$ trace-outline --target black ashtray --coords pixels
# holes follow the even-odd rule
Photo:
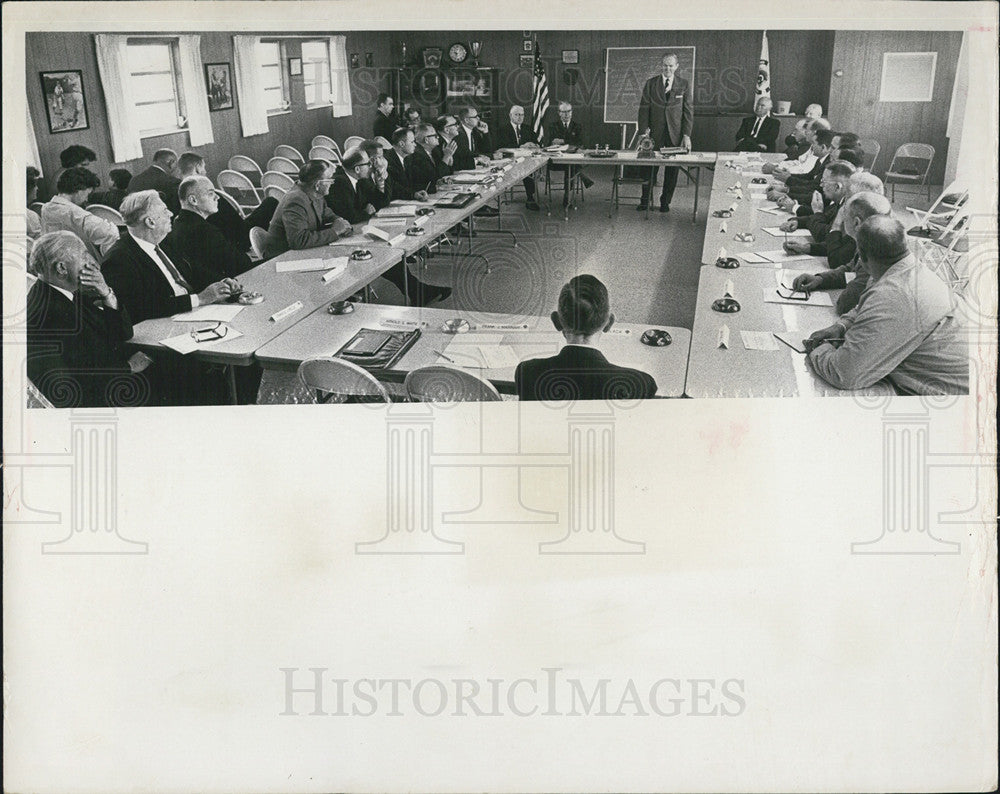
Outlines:
[[[733,298],[729,297],[725,297],[714,300],[711,307],[715,311],[723,313],[734,313],[739,312],[741,308],[739,302]]]
[[[343,300],[339,301],[335,301],[330,304],[327,311],[332,315],[342,315],[351,313],[355,311],[354,304],[349,300]]]
[[[350,259],[354,261],[364,261],[372,259],[372,254],[369,250],[365,249],[357,249],[350,254]]]
[[[669,345],[672,341],[672,338],[668,332],[662,329],[649,329],[641,335],[640,340],[644,345],[661,347]]]
[[[435,209],[426,207],[421,207],[416,210],[416,216],[427,216],[435,214]]]
[[[722,218],[731,218],[733,214],[732,210],[728,209],[722,209],[712,212],[713,217]]]
[[[767,179],[760,177],[755,177],[750,180],[750,184],[767,184]]]
[[[425,231],[422,227],[415,226],[407,228],[405,234],[408,236],[419,236],[425,234]]]
[[[249,291],[244,291],[237,296],[235,302],[241,305],[255,305],[263,302],[264,298],[263,294],[259,292]]]
[[[716,267],[724,269],[735,269],[740,267],[740,263],[738,259],[731,257],[724,257],[726,258],[719,257],[715,262]]]

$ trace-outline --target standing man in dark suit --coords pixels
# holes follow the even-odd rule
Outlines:
[[[557,310],[551,314],[552,323],[565,337],[566,343],[557,356],[523,361],[516,368],[514,377],[519,400],[549,400],[646,399],[654,397],[658,386],[648,373],[611,364],[596,347],[596,341],[600,334],[609,331],[614,322],[605,285],[593,275],[579,275],[570,280],[560,291]]]
[[[377,109],[373,127],[373,137],[381,137],[391,141],[392,133],[401,125],[394,109],[394,101],[393,97],[385,93],[380,93],[377,99]]]
[[[151,387],[143,372],[151,361],[140,352],[130,359],[123,344],[134,335],[128,314],[104,279],[101,270],[80,239],[68,231],[56,231],[40,236],[32,249],[32,269],[39,277],[27,294],[27,369],[29,378],[55,407],[109,407],[153,402]]]
[[[509,148],[536,149],[540,148],[537,137],[531,126],[524,124],[525,116],[524,108],[519,105],[513,105],[509,112],[509,123],[498,125],[494,141],[496,148]],[[541,209],[535,199],[536,188],[534,179],[529,176],[522,181],[526,194],[526,208],[533,211]]]
[[[772,100],[767,96],[758,98],[755,107],[755,115],[744,118],[736,135],[736,146],[735,151],[758,152],[775,152],[780,122],[771,116]]]
[[[378,210],[367,198],[363,190],[364,182],[370,178],[372,164],[369,156],[360,146],[345,152],[341,162],[341,168],[334,177],[334,181],[326,198],[326,202],[335,215],[352,224],[364,223]]]
[[[388,175],[391,187],[391,199],[396,200],[414,200],[427,201],[426,183],[420,186],[411,182],[405,163],[413,154],[416,146],[413,131],[408,128],[398,128],[391,137],[392,147],[385,155],[388,167]]]
[[[235,278],[254,266],[247,254],[234,246],[218,228],[209,222],[208,218],[217,212],[220,202],[211,180],[204,176],[190,176],[183,180],[179,189],[181,209],[172,223],[172,228],[164,242],[164,247],[209,275],[214,280],[220,280],[226,277]]]
[[[638,117],[638,130],[650,135],[655,147],[683,147],[690,152],[693,123],[693,97],[690,82],[675,74],[680,62],[675,54],[667,54],[661,60],[661,74],[650,78],[643,88]],[[666,167],[659,208],[661,212],[668,212],[677,180],[677,168]],[[637,209],[646,211],[658,170],[655,166],[650,171],[649,183],[644,184],[641,202]]]
[[[152,164],[145,170],[134,176],[129,183],[128,190],[129,194],[152,189],[158,191],[162,199],[172,213],[176,214],[180,208],[177,192],[180,182],[175,173],[178,161],[176,153],[170,149],[161,149],[154,153]]]

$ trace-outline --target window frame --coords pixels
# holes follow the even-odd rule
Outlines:
[[[259,44],[276,44],[278,48],[278,67],[283,107],[269,108],[266,111],[268,117],[291,113],[291,100],[290,77],[288,70],[288,64],[287,43],[285,39],[272,37],[262,37]]]
[[[166,46],[170,61],[170,72],[174,93],[175,119],[181,117],[185,118],[185,125],[181,126],[176,123],[172,126],[139,130],[139,135],[141,139],[151,138],[180,133],[187,131],[187,106],[179,64],[179,42],[178,38],[160,37],[137,37],[127,39],[125,47],[157,45]],[[133,78],[138,75],[154,73],[133,72],[130,63],[129,68],[129,77]],[[137,101],[135,105],[137,113],[140,105],[150,103],[141,103]]]
[[[311,110],[321,108],[332,107],[332,93],[333,89],[331,71],[332,57],[329,39],[325,38],[302,38],[300,53],[304,52],[305,44],[322,43],[326,52],[326,64],[325,81],[328,87],[327,98],[321,102],[312,104],[308,102],[309,89],[312,84],[307,82],[305,78],[305,68],[306,60],[303,54],[303,83],[306,99],[306,108]]]

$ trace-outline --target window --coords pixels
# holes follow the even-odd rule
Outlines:
[[[260,41],[257,45],[257,56],[262,72],[262,80],[266,102],[265,107],[269,115],[287,112],[290,106],[290,102],[287,70],[285,65],[287,61],[284,43],[279,41]]]
[[[302,41],[302,52],[303,74],[306,102],[307,107],[317,107],[331,104],[331,81],[329,43],[325,40]]]
[[[151,137],[177,131],[185,126],[186,109],[179,76],[177,46],[176,42],[164,41],[138,40],[127,44],[128,66],[132,81],[137,123],[141,137]]]

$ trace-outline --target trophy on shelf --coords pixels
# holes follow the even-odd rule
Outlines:
[[[401,66],[405,67],[407,64],[407,46],[405,42],[402,42],[401,47]]]
[[[482,41],[470,41],[472,56],[473,54],[473,64],[474,68],[478,68],[479,66],[478,58],[481,51],[482,45]]]

